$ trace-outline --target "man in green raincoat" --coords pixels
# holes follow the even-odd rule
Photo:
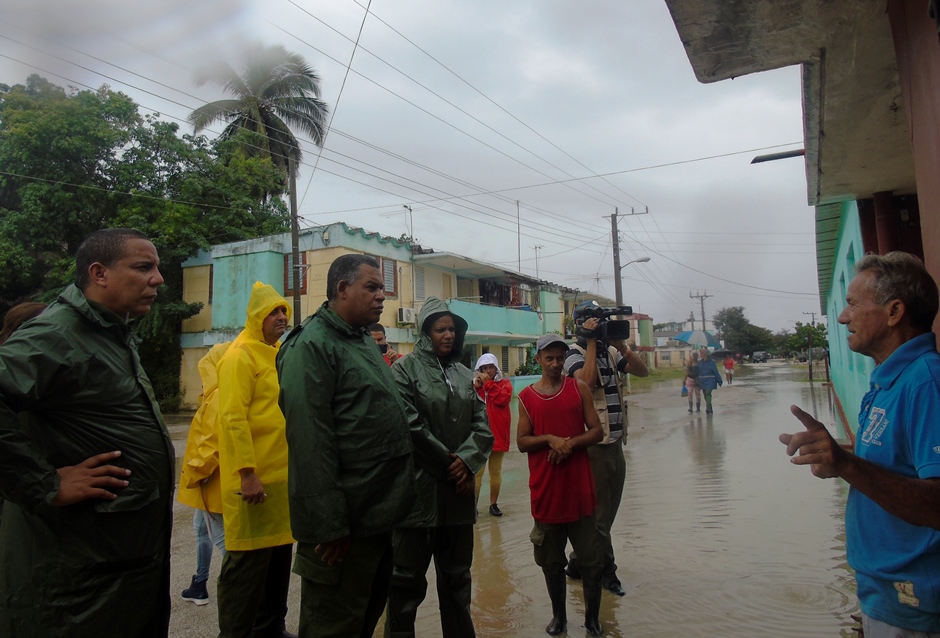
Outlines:
[[[384,307],[384,284],[377,260],[366,255],[346,254],[332,262],[327,277],[327,302],[288,335],[277,360],[281,389],[280,403],[286,417],[288,446],[290,513],[293,533],[298,542],[294,571],[302,578],[300,637],[371,637],[386,602],[392,567],[392,529],[406,517],[415,499],[411,441],[403,401],[395,389],[391,372],[366,328],[378,320]]]
[[[146,373],[142,370],[129,320],[148,314],[162,282],[156,248],[142,233],[131,229],[111,229],[94,233],[81,244],[76,254],[77,278],[42,315],[17,331],[0,351],[0,493],[6,501],[0,532],[0,636],[7,638],[99,638],[111,636],[166,637],[169,618],[169,551],[176,456]]]
[[[391,368],[406,404],[414,448],[418,501],[412,513],[394,534],[395,556],[385,632],[385,636],[394,638],[415,636],[414,624],[418,607],[425,598],[427,587],[426,573],[433,556],[436,567],[443,638],[471,638],[475,633],[470,611],[473,528],[476,518],[474,475],[484,467],[493,445],[493,437],[488,426],[485,405],[476,395],[470,370],[461,363],[468,322],[451,312],[442,300],[430,296],[425,302],[417,319],[421,330],[413,353],[400,359]]]

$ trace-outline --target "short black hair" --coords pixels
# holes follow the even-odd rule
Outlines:
[[[351,284],[357,280],[360,274],[360,269],[362,265],[368,265],[378,270],[380,267],[379,262],[374,258],[370,256],[362,254],[347,254],[339,257],[332,262],[328,271],[327,280],[327,300],[331,301],[336,297],[337,287],[341,281],[346,281]]]
[[[133,228],[111,228],[97,231],[85,238],[80,245],[76,253],[76,285],[80,290],[85,291],[90,283],[90,277],[88,271],[91,265],[96,262],[108,267],[126,255],[125,244],[128,239],[141,239],[149,241],[148,237],[143,233]]]
[[[377,322],[372,324],[368,327],[368,332],[380,332],[384,335],[386,332],[385,328],[382,324]]]

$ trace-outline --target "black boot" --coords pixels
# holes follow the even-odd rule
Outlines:
[[[585,629],[590,636],[603,636],[603,629],[599,620],[599,614],[602,590],[601,585],[600,578],[583,578],[582,582],[585,605]]]
[[[553,636],[561,634],[566,631],[566,581],[564,569],[560,567],[554,567],[550,573],[545,573],[545,579],[552,606],[553,613],[553,617],[545,629],[546,633]]]

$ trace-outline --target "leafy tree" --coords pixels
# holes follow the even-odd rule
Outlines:
[[[770,330],[752,324],[745,318],[743,306],[722,308],[714,315],[713,320],[717,329],[724,341],[726,347],[736,353],[748,354],[760,350],[772,350],[774,345],[774,339]]]
[[[266,197],[283,186],[283,173],[267,158],[246,156],[240,136],[209,143],[205,137],[179,136],[178,125],[139,115],[131,98],[103,87],[97,91],[68,92],[33,74],[24,85],[0,86],[0,312],[26,299],[52,300],[74,277],[74,254],[81,239],[97,229],[120,226],[135,227],[152,238],[161,256],[161,269],[166,281],[152,312],[135,326],[142,339],[141,358],[165,409],[178,406],[180,357],[179,338],[181,321],[199,311],[199,305],[182,302],[182,262],[212,244],[286,231],[289,217],[281,199]]]
[[[289,164],[293,167],[290,176],[296,177],[302,156],[299,143],[291,130],[292,126],[305,133],[319,146],[323,144],[328,106],[320,98],[320,78],[301,56],[278,45],[268,47],[256,42],[245,50],[238,71],[226,61],[200,72],[195,80],[201,86],[209,82],[217,84],[234,97],[211,102],[200,107],[190,114],[189,118],[197,133],[217,121],[229,122],[219,139],[226,140],[242,135],[247,153],[270,157],[287,177]]]
[[[810,323],[806,324],[797,321],[794,334],[790,335],[787,341],[787,350],[791,353],[796,353],[804,351],[808,353],[810,348],[828,348],[828,337],[826,324],[820,323],[815,324]]]

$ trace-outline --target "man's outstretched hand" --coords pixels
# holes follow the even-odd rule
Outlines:
[[[796,405],[792,405],[790,409],[792,414],[804,425],[806,431],[793,434],[781,434],[779,438],[780,442],[787,446],[786,452],[791,457],[791,463],[798,465],[810,465],[814,475],[820,478],[832,478],[840,476],[840,470],[846,461],[848,453],[834,440],[824,425]],[[793,456],[798,452],[799,456]]]
[[[118,496],[112,491],[128,486],[126,478],[131,474],[130,470],[116,466],[106,464],[122,455],[120,451],[113,451],[92,456],[76,466],[67,466],[56,469],[60,479],[60,489],[50,504],[57,506],[66,506],[92,499],[113,500]]]

